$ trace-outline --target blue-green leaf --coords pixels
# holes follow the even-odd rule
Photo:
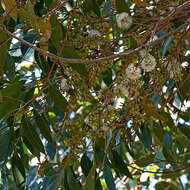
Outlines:
[[[109,190],[116,190],[115,184],[112,172],[109,166],[105,165],[103,169],[103,171],[106,183]]]
[[[172,149],[172,135],[171,131],[167,131],[164,136],[163,141],[166,147],[170,149]]]

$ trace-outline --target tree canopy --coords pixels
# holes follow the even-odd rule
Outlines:
[[[56,0],[0,0],[0,190],[89,190],[152,189],[161,190],[190,189],[190,67],[190,0]]]

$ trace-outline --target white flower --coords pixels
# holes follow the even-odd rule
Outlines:
[[[62,90],[66,90],[68,87],[67,80],[66,79],[62,79],[60,83],[60,87]]]
[[[116,15],[116,20],[118,27],[123,29],[127,29],[131,26],[133,21],[132,18],[128,13],[124,12],[122,13],[120,13]]]
[[[117,94],[118,91],[121,95],[125,95],[129,94],[128,90],[125,84],[118,84],[120,85],[116,85],[114,90]]]
[[[141,77],[141,69],[133,64],[132,64],[128,65],[128,66],[125,71],[126,73],[126,77],[132,80],[133,80],[137,79]]]
[[[143,59],[142,58],[141,66],[145,72],[149,72],[154,70],[156,66],[157,62],[156,64],[156,59],[151,54],[143,52],[141,52],[141,55]]]
[[[113,107],[116,109],[121,109],[122,108],[125,101],[125,99],[123,98],[116,98],[114,102]]]

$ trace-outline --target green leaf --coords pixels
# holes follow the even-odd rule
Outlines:
[[[16,22],[17,19],[17,4],[16,0],[1,0],[1,4],[7,14],[11,16]]]
[[[164,43],[162,50],[162,56],[165,56],[167,52],[168,52],[171,47],[173,41],[173,37],[169,37]]]
[[[190,137],[190,127],[189,126],[181,125],[179,123],[178,128],[183,134],[184,135],[188,138]]]
[[[143,126],[143,128],[142,126],[139,134],[138,132],[138,135],[140,139],[144,145],[147,149],[152,150],[152,146],[151,148],[152,144],[152,137],[150,133],[150,131],[148,127],[149,126]]]
[[[19,94],[20,93],[22,88],[22,84],[17,82],[16,82],[9,85],[5,88],[0,91],[1,100],[0,107],[0,118],[4,117],[16,110],[19,106],[21,102],[18,98]]]
[[[68,167],[67,170],[67,181],[71,190],[76,190],[74,189],[78,190],[82,190],[80,183],[76,178],[71,167]]]
[[[168,148],[164,147],[163,148],[163,154],[166,159],[172,161],[174,160],[174,155]]]
[[[50,85],[49,90],[50,97],[55,104],[57,108],[58,108],[62,111],[64,112],[67,111],[66,108],[68,104],[68,103],[67,101],[57,88],[51,86]]]
[[[85,186],[84,184],[83,190],[95,190],[95,183],[96,179],[95,176],[96,168],[95,163],[90,170],[87,177],[85,181]]]
[[[86,177],[88,176],[90,169],[91,169],[93,164],[92,163],[92,162],[88,157],[86,152],[85,152],[82,157],[81,160],[81,167],[83,172]]]
[[[34,117],[37,124],[37,126],[40,130],[40,131],[45,138],[50,142],[54,142],[53,141],[51,134],[51,131],[48,125],[47,121],[46,121],[44,116],[37,113],[39,112],[35,111],[34,112]]]
[[[71,47],[63,47],[62,50],[62,56],[66,58],[80,59],[80,58],[75,49]],[[80,74],[82,75],[86,75],[87,74],[87,70],[86,69],[85,64],[73,63],[69,63],[69,65],[72,69],[76,71]]]
[[[84,2],[84,6],[87,11],[92,11],[98,16],[100,16],[100,9],[98,3],[97,4],[96,0],[85,0]]]
[[[101,12],[103,16],[106,16],[110,14],[112,10],[112,0],[108,0],[108,2],[107,0]]]
[[[109,190],[116,190],[114,179],[112,173],[112,172],[109,166],[105,165],[103,169],[103,171],[106,183]]]
[[[52,28],[51,41],[54,46],[57,50],[57,52],[60,48],[61,41],[64,39],[63,27],[62,26],[59,22],[56,16],[57,15],[53,15],[50,20]]]
[[[47,153],[51,160],[53,160],[56,153],[56,143],[50,143],[48,142],[46,146],[46,149]]]
[[[124,162],[122,158],[116,151],[112,151],[111,154],[111,158],[110,156],[111,160],[111,162],[113,165],[113,167],[117,169],[118,172],[119,170],[119,173],[127,176],[132,179],[133,178],[128,168],[126,163]]]
[[[4,42],[7,40],[7,36],[5,32],[1,31],[0,32],[0,53],[1,57],[0,62],[0,77],[2,76],[4,72],[3,70],[6,59],[7,54],[8,50],[7,52],[8,49],[7,42]]]
[[[34,149],[36,149],[43,153],[45,153],[44,147],[40,138],[36,131],[36,130],[30,122],[29,119],[25,118],[23,119],[22,132],[23,136],[25,136]]]
[[[9,159],[8,158],[11,154],[12,150],[11,135],[11,130],[9,129],[4,129],[6,130],[1,130],[0,133],[0,162],[5,162]]]
[[[63,176],[63,170],[61,170],[57,172],[56,172],[52,170],[51,170],[44,179],[43,182],[43,188],[41,189],[46,190],[52,190],[59,189]]]
[[[15,77],[15,60],[8,54],[7,53],[6,62],[5,60],[4,70],[7,77],[10,81],[13,81]]]
[[[26,41],[33,44],[37,38],[37,35],[36,34],[32,34],[30,33],[31,34],[26,34],[23,36],[23,40],[27,40]],[[23,57],[27,55],[28,52],[31,48],[22,43],[21,44],[21,50]]]
[[[19,187],[24,181],[24,179],[19,170],[15,165],[16,164],[12,164],[12,169],[14,180],[16,183],[17,187]]]
[[[155,186],[156,190],[161,190],[166,189],[167,186],[167,190],[180,190],[181,188],[177,185],[175,184],[177,183],[171,182],[161,181],[157,183],[156,184]]]
[[[35,30],[36,31],[38,32],[38,27],[37,16],[35,14],[33,5],[30,0],[28,0],[26,4],[26,9],[24,10],[28,12],[24,12],[24,16],[25,20],[27,20],[29,23]]]
[[[13,83],[9,85],[5,88],[1,90],[3,97],[14,97],[18,96],[21,90],[22,86],[22,85],[23,84],[17,82]]]
[[[117,0],[115,1],[116,5],[116,9],[118,13],[120,13],[125,12],[130,13],[130,11],[129,7],[125,1],[126,0]]]
[[[15,153],[12,159],[11,158],[12,165],[14,165],[17,169],[18,167],[18,169],[22,175],[23,179],[24,178],[26,177],[25,173],[25,169],[22,161],[20,157],[16,154]]]
[[[171,151],[172,147],[172,135],[171,131],[167,131],[164,136],[163,141],[166,147],[170,149]]]

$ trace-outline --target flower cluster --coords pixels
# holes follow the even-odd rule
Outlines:
[[[125,71],[126,75],[127,78],[133,80],[135,80],[141,77],[141,69],[133,64],[129,64]]]
[[[121,12],[123,13],[120,13],[116,15],[116,20],[118,27],[124,29],[128,29],[132,24],[133,20],[131,16],[127,13],[125,12]]]
[[[68,86],[67,81],[65,78],[63,78],[60,83],[60,88],[63,90],[67,90]]]
[[[145,51],[141,51],[140,54],[142,58],[141,65],[142,69],[146,72],[150,72],[154,70],[156,66],[157,62],[156,64],[156,59],[152,55]]]

